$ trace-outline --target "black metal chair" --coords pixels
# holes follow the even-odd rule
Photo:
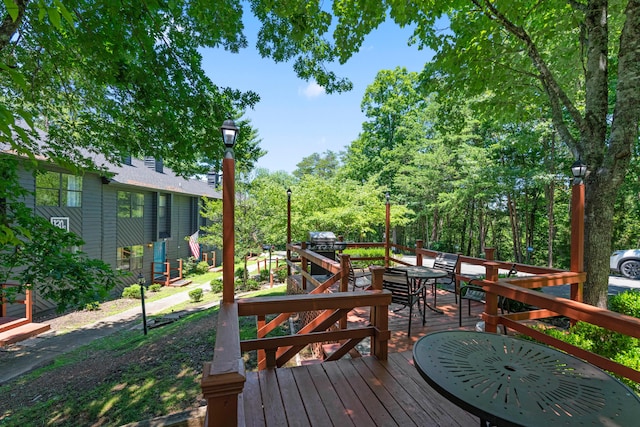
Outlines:
[[[459,256],[456,254],[442,253],[438,253],[434,261],[433,268],[447,272],[447,276],[432,280],[432,292],[434,296],[434,308],[436,304],[437,289],[441,289],[455,294],[456,305],[458,301],[457,297],[459,292],[456,275],[456,270],[459,260]]]
[[[459,326],[462,327],[462,310],[463,300],[468,300],[468,316],[471,316],[470,307],[472,301],[483,303],[486,303],[486,293],[481,286],[473,284],[474,280],[481,280],[479,279],[471,279],[469,282],[463,285],[461,284],[459,292],[460,293],[459,316]],[[498,302],[498,306],[504,315],[505,307],[507,303],[507,299],[499,295]],[[517,269],[516,264],[513,264],[506,277],[511,277],[517,274]],[[507,332],[505,326],[504,331],[506,335]]]
[[[426,289],[424,284],[417,284],[408,277],[407,271],[397,270],[390,268],[383,273],[383,289],[390,290],[392,297],[392,303],[403,305],[392,312],[397,312],[409,306],[408,336],[410,336],[413,310],[413,306],[417,303],[419,312],[422,316],[422,325],[425,326]],[[424,308],[421,309],[420,300],[422,301]]]

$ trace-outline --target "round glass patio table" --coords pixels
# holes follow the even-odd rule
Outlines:
[[[629,426],[640,425],[640,399],[624,384],[599,368],[553,348],[533,342],[498,334],[466,331],[443,331],[429,334],[418,340],[413,348],[413,358],[416,368],[425,380],[438,392],[463,409],[479,417],[481,426],[493,425],[500,426]]]
[[[414,282],[414,287],[422,284],[422,280],[431,280],[446,277],[448,273],[446,271],[425,266],[397,266],[392,269],[407,272],[407,277]],[[426,306],[433,311],[440,314],[444,313],[435,306],[435,289],[433,289],[434,295],[434,305],[432,306],[424,300]]]

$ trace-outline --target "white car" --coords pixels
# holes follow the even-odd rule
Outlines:
[[[631,279],[640,279],[640,249],[631,249],[629,250],[622,250],[614,251],[610,258],[610,269],[614,272],[619,272],[624,276]]]

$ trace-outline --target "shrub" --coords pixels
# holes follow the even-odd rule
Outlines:
[[[162,288],[162,285],[157,283],[156,283],[149,285],[148,290],[151,292],[160,292]]]
[[[284,268],[280,268],[276,270],[276,280],[279,282],[283,283],[286,281],[287,275],[287,269],[285,266]]]
[[[210,284],[211,288],[211,291],[215,293],[221,293],[223,289],[223,282],[221,278],[218,278],[211,280]]]
[[[636,290],[629,290],[610,297],[609,302],[610,310],[623,314],[635,317],[640,319],[640,293]]]
[[[235,271],[235,277],[238,278],[243,278],[245,273],[245,268],[243,267],[238,267]]]
[[[202,300],[203,296],[203,291],[201,288],[198,288],[191,290],[188,292],[191,302],[198,302]]]
[[[269,281],[270,275],[269,271],[266,269],[264,269],[259,272],[259,280],[262,282]]]
[[[205,261],[201,261],[196,265],[195,270],[196,274],[204,274],[208,272],[209,268],[209,264]]]
[[[197,261],[194,257],[190,257],[185,260],[183,260],[182,269],[183,267],[183,276],[188,277],[194,274],[195,274],[196,266],[196,261]]]
[[[242,291],[244,292],[249,291],[256,290],[260,289],[260,284],[261,283],[256,280],[252,279],[248,279],[245,284],[242,280],[237,280],[235,283],[235,287],[237,291]]]
[[[84,306],[84,310],[89,311],[96,311],[100,310],[100,302],[98,301],[94,301],[89,303],[88,303]]]
[[[141,299],[141,290],[140,285],[136,284],[127,287],[123,289],[122,296],[124,298],[137,299]]]

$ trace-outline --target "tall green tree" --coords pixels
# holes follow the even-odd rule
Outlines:
[[[587,0],[583,2],[553,0],[534,3],[522,0],[500,4],[486,0],[426,1],[409,3],[399,0],[367,3],[367,8],[354,0],[333,2],[333,13],[339,21],[331,27],[326,12],[309,8],[301,15],[291,16],[291,4],[286,10],[262,4],[263,21],[281,23],[263,42],[272,46],[272,51],[298,49],[303,51],[298,60],[306,65],[300,72],[301,76],[316,75],[318,79],[331,80],[331,76],[319,65],[334,57],[345,63],[360,48],[365,36],[389,17],[400,25],[413,25],[415,30],[412,40],[420,47],[429,47],[437,51],[434,61],[428,65],[428,71],[465,90],[471,97],[491,89],[493,96],[486,102],[487,111],[500,118],[541,112],[540,105],[549,111],[556,130],[575,158],[583,160],[589,168],[586,185],[585,228],[585,266],[587,273],[584,301],[606,308],[609,266],[608,262],[613,232],[614,204],[632,157],[632,149],[638,140],[638,125],[640,118],[640,1]],[[448,30],[439,31],[440,17],[449,21]],[[334,44],[330,44],[322,37],[333,29]],[[296,23],[320,21],[325,25],[296,26]],[[301,30],[314,36],[300,37]],[[327,90],[337,89],[328,83]]]

